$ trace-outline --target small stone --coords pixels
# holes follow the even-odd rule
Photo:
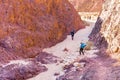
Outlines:
[[[59,74],[61,73],[57,72],[53,74],[55,75],[53,76],[56,76],[61,75]]]
[[[67,48],[64,48],[63,52],[64,51],[68,52],[68,49]]]
[[[60,63],[63,63],[64,60],[60,60]]]

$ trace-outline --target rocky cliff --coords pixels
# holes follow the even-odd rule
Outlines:
[[[34,57],[40,52],[42,48],[48,47],[60,41],[73,29],[77,31],[79,29],[84,27],[84,26],[79,16],[71,4],[66,0],[0,0],[0,61],[4,61],[19,58],[23,58]]]
[[[72,5],[74,6],[77,11],[82,12],[100,12],[102,8],[103,0],[69,0]]]
[[[105,48],[107,48],[107,52],[112,53],[120,53],[120,15],[119,17],[120,13],[120,1],[118,0],[105,0],[102,11],[99,18],[98,19],[96,23],[95,27],[90,35],[90,40],[96,41],[95,42],[95,44],[100,47],[103,48],[107,47]],[[103,45],[102,47],[100,46]]]

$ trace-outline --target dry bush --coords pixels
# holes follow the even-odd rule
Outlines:
[[[85,50],[90,50],[93,45],[93,42],[89,41],[85,43],[87,44],[86,45]]]

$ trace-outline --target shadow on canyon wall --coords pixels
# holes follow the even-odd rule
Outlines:
[[[108,45],[108,44],[104,37],[100,32],[103,20],[99,17],[98,17],[94,27],[92,31],[89,36],[89,40],[94,42],[95,46],[97,46],[98,48],[102,48],[105,49],[103,48],[107,49]]]

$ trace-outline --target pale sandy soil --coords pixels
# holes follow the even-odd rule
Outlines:
[[[71,40],[71,36],[69,34],[65,40],[59,43],[52,47],[44,49],[43,51],[46,52],[50,53],[61,58],[62,61],[63,59],[63,63],[59,63],[59,62],[57,63],[44,65],[48,68],[48,71],[41,73],[34,77],[27,80],[56,80],[56,76],[54,76],[55,73],[59,73],[60,74],[59,76],[63,74],[64,74],[63,67],[65,65],[69,64],[73,62],[77,59],[79,58],[80,59],[87,57],[94,57],[98,56],[93,53],[99,50],[93,50],[95,49],[91,50],[85,51],[85,55],[79,55],[79,51],[78,53],[81,40],[83,42],[87,42],[88,40],[88,35],[89,35],[91,31],[94,26],[94,23],[96,23],[92,21],[90,22],[89,20],[90,26],[85,26],[87,27],[76,32],[75,37],[74,35],[74,40]],[[66,47],[68,50],[69,51],[63,51]]]
[[[78,12],[78,13],[81,17],[82,20],[89,20],[96,21],[98,16],[99,16],[99,12]]]

